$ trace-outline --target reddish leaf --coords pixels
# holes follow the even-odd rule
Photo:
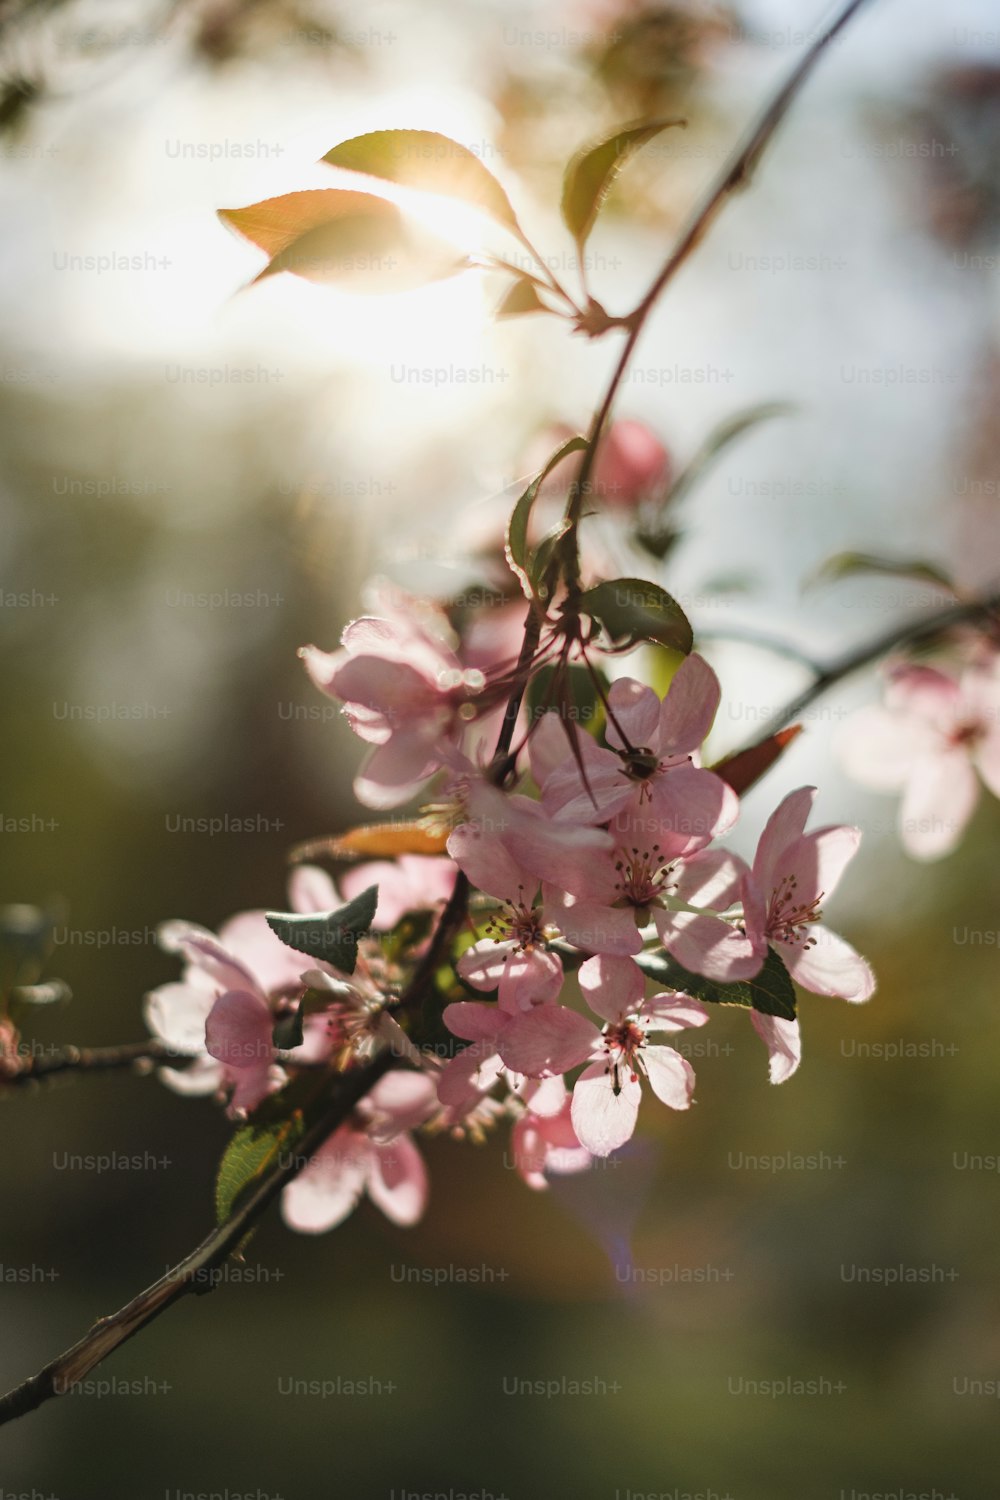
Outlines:
[[[737,793],[741,794],[758,781],[779,758],[786,748],[802,731],[802,724],[796,724],[769,736],[758,743],[728,757],[710,768]]]

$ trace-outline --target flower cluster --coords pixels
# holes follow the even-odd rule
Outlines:
[[[720,684],[705,658],[687,650],[664,695],[616,668],[631,621],[585,616],[586,592],[574,618],[535,597],[535,648],[512,656],[506,623],[491,647],[482,616],[457,624],[446,608],[394,592],[381,612],[350,623],[338,651],[302,650],[312,682],[337,702],[369,752],[354,788],[363,805],[386,810],[422,797],[419,815],[359,831],[380,858],[342,874],[339,888],[315,865],[294,870],[288,914],[242,913],[214,934],[185,923],[167,923],[161,941],[185,962],[184,976],[147,997],[147,1020],[159,1038],[192,1060],[187,1070],[163,1072],[173,1088],[218,1093],[234,1118],[292,1120],[280,1106],[293,1082],[298,1112],[336,1076],[390,1052],[390,1067],[285,1189],[283,1214],[292,1228],[317,1232],[342,1221],[365,1192],[396,1224],[414,1223],[427,1201],[427,1177],[413,1133],[424,1129],[476,1140],[507,1121],[515,1164],[529,1187],[543,1188],[552,1174],[582,1171],[624,1145],[636,1127],[643,1087],[673,1111],[690,1108],[696,1087],[694,1068],[670,1042],[675,1033],[705,1026],[723,1004],[742,1006],[768,1050],[772,1082],[794,1074],[801,1054],[795,987],[856,1002],[870,998],[875,982],[866,961],[823,923],[823,910],[860,843],[857,829],[838,825],[807,829],[816,789],[792,791],[768,818],[750,864],[724,842],[740,816],[740,798],[730,778],[702,764],[702,751],[720,703]],[[565,686],[573,671],[593,685],[589,712],[572,713]],[[544,680],[548,686],[526,712],[522,699]]]

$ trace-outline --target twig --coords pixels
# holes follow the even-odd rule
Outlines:
[[[805,53],[777,95],[772,100],[694,214],[642,301],[628,319],[629,333],[602,404],[595,417],[566,516],[573,528],[567,533],[574,545],[565,551],[569,569],[567,581],[572,591],[578,584],[579,556],[575,541],[576,529],[600,438],[626,370],[652,308],[669,283],[707,233],[731,195],[748,185],[763,153],[799,91],[822,54],[866,0],[851,0]]]
[[[66,1073],[106,1072],[147,1063],[181,1070],[189,1066],[193,1058],[176,1053],[163,1042],[150,1039],[140,1042],[104,1047],[78,1047],[70,1045],[50,1052],[12,1059],[8,1072],[0,1065],[0,1089],[22,1087]]]
[[[930,640],[959,625],[970,624],[997,615],[1000,610],[1000,592],[994,592],[986,596],[949,607],[924,620],[908,626],[891,629],[827,667],[813,667],[817,674],[812,683],[784,705],[772,719],[773,726],[779,728],[798,718],[818,697],[847,677],[871,664],[894,649],[917,645]],[[778,642],[768,642],[772,649],[781,651],[784,647]],[[788,655],[797,656],[793,648]]]
[[[301,1137],[290,1160],[261,1182],[224,1224],[208,1235],[197,1248],[117,1312],[99,1320],[84,1337],[33,1376],[0,1398],[0,1426],[34,1410],[52,1398],[70,1393],[105,1358],[186,1294],[210,1291],[216,1282],[210,1273],[223,1264],[283,1188],[292,1180],[378,1079],[399,1062],[388,1050],[365,1068],[339,1075],[334,1079],[334,1096],[326,1113]]]

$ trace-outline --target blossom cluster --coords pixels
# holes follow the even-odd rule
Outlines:
[[[341,967],[262,912],[242,912],[215,934],[187,923],[166,923],[161,941],[186,964],[182,979],[150,993],[145,1014],[153,1032],[191,1064],[163,1075],[176,1090],[219,1094],[235,1119],[253,1118],[295,1079],[351,1069],[388,1050],[394,1063],[284,1191],[283,1216],[296,1230],[321,1231],[343,1220],[365,1192],[395,1223],[414,1223],[425,1207],[428,1177],[413,1134],[422,1129],[475,1139],[508,1122],[516,1165],[530,1187],[544,1187],[552,1173],[581,1171],[625,1145],[635,1129],[644,1086],[671,1110],[688,1110],[695,1096],[695,1069],[669,1039],[708,1023],[719,1002],[744,1006],[769,1055],[773,1083],[795,1073],[802,1053],[794,987],[855,1002],[869,999],[875,982],[867,962],[823,922],[823,909],[860,844],[858,829],[837,825],[807,829],[816,791],[806,786],[786,796],[767,821],[751,863],[724,844],[740,813],[740,797],[728,780],[702,763],[702,749],[720,704],[720,684],[708,661],[693,651],[684,656],[663,697],[633,675],[612,676],[620,651],[599,644],[598,632],[563,632],[554,612],[545,615],[531,661],[517,658],[525,608],[512,606],[517,628],[477,621],[459,634],[444,608],[396,591],[383,595],[383,609],[348,624],[338,650],[302,649],[311,681],[338,703],[368,752],[354,784],[360,804],[382,812],[422,799],[421,817],[384,824],[393,856],[351,867],[335,885],[317,866],[299,865],[290,880],[291,911],[331,926],[376,887],[372,917]],[[571,662],[595,683],[595,713],[582,728],[557,693],[526,713],[521,696],[543,668],[566,670]],[[408,984],[428,958],[433,1005],[408,1006]],[[491,751],[504,716],[510,721],[501,754]],[[444,951],[433,948],[449,915]],[[407,850],[407,830],[421,833]]]

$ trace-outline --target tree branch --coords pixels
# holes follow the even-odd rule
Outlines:
[[[629,333],[602,404],[595,417],[567,513],[572,528],[567,534],[574,543],[566,552],[569,567],[568,582],[571,590],[578,585],[579,556],[575,538],[587,485],[595,460],[597,446],[633,353],[650,314],[661,294],[707,233],[731,196],[748,185],[763,153],[822,54],[866,0],[851,0],[804,54],[789,77],[732,157],[691,219],[644,298],[626,321]]]
[[[68,1393],[106,1357],[188,1293],[202,1293],[216,1284],[210,1273],[223,1264],[285,1186],[297,1176],[299,1172],[376,1081],[399,1062],[388,1050],[367,1067],[335,1076],[327,1111],[300,1139],[290,1160],[259,1184],[224,1224],[210,1233],[195,1250],[117,1312],[99,1320],[83,1338],[33,1376],[0,1398],[0,1426],[34,1410],[49,1400]]]
[[[977,623],[1000,613],[1000,592],[992,592],[984,597],[951,606],[922,621],[906,626],[891,629],[827,667],[813,667],[817,674],[813,682],[785,704],[772,719],[772,728],[781,728],[799,717],[818,697],[844,679],[898,648],[922,644],[959,625]],[[780,642],[768,641],[769,647],[777,651],[783,650]],[[793,648],[789,655],[802,659]]]
[[[0,1064],[0,1091],[26,1086],[61,1074],[103,1072],[147,1065],[164,1066],[180,1070],[190,1065],[193,1058],[179,1054],[160,1041],[149,1039],[140,1042],[104,1047],[78,1047],[70,1045],[44,1053],[16,1057],[7,1064]]]

